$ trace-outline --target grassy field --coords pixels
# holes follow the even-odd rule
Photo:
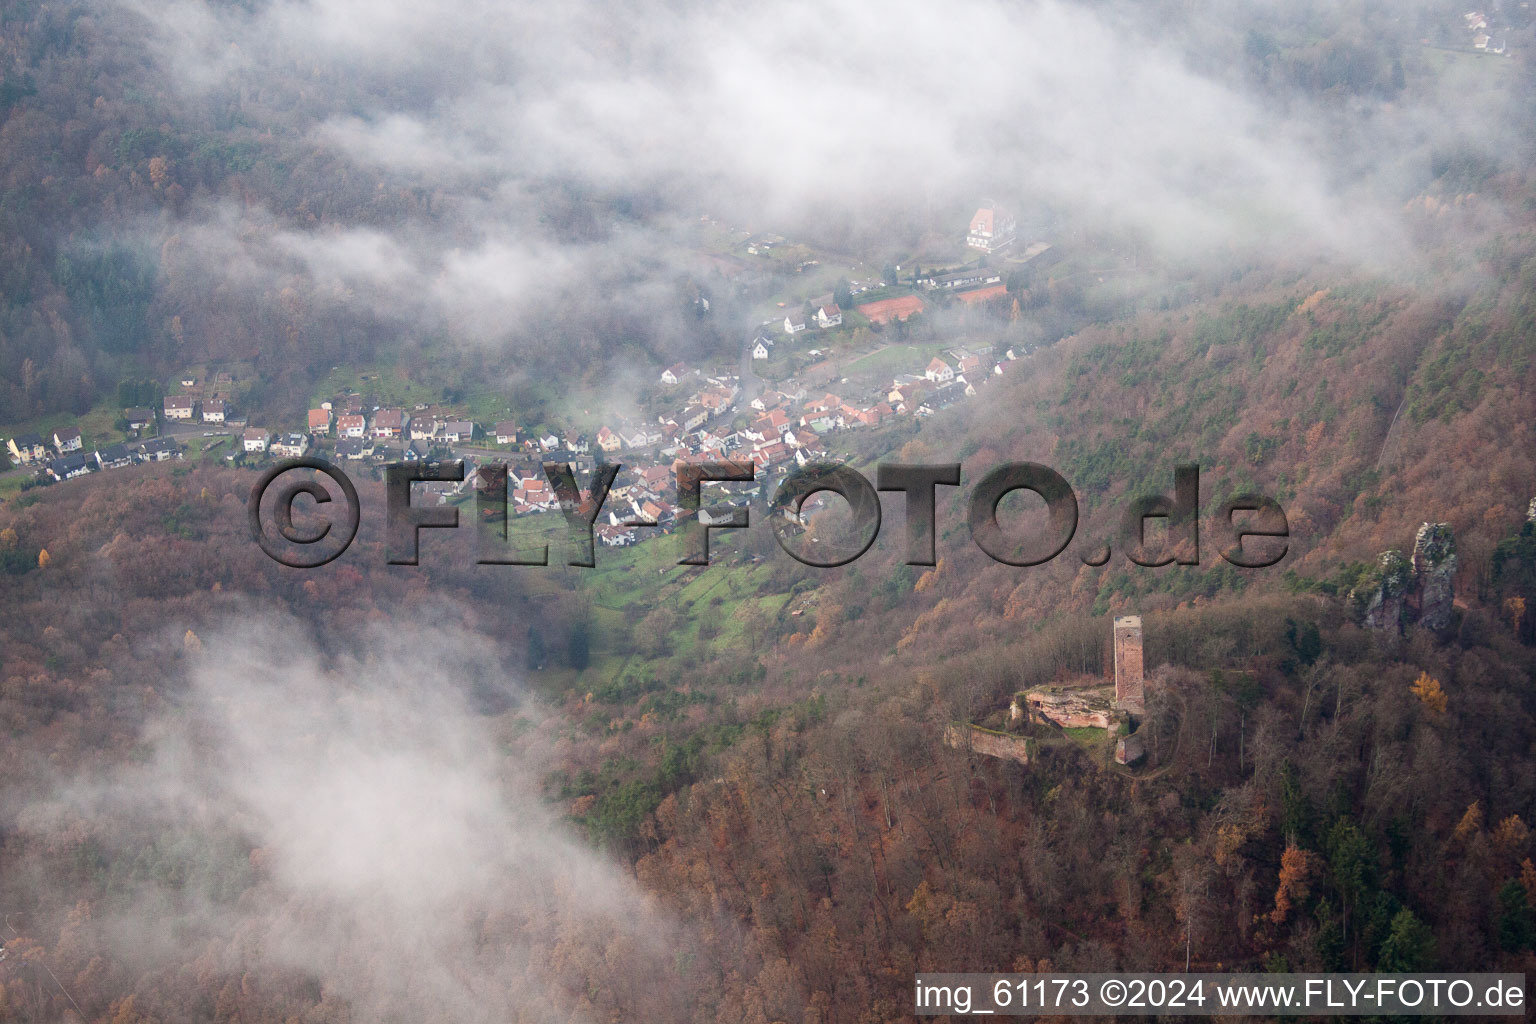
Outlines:
[[[843,368],[846,375],[867,375],[885,378],[904,373],[921,374],[930,360],[949,346],[948,342],[893,344],[854,360]]]
[[[121,416],[121,410],[115,406],[115,395],[82,415],[76,416],[66,413],[57,413],[22,423],[11,424],[0,427],[0,439],[8,438],[33,431],[46,439],[53,430],[63,427],[76,426],[82,431],[84,451],[89,452],[97,448],[124,441],[128,436],[112,426]]]
[[[667,679],[670,659],[737,649],[747,641],[747,622],[755,610],[772,620],[781,614],[793,595],[786,593],[759,594],[771,574],[770,566],[741,564],[730,538],[715,534],[711,541],[710,567],[677,566],[683,542],[676,535],[644,542],[627,549],[597,549],[595,568],[577,570],[579,591],[591,601],[592,632],[589,665],[583,670],[552,666],[532,674],[534,687],[551,698],[568,692],[585,693],[630,671]],[[627,610],[634,606],[671,608],[678,613],[661,655],[630,653],[616,642],[630,631]],[[717,628],[712,637],[701,638],[700,626],[708,620]],[[551,558],[561,549],[552,545]]]

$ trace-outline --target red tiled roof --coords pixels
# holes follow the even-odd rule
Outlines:
[[[885,324],[894,321],[904,320],[913,315],[923,312],[925,307],[921,298],[917,296],[903,296],[859,305],[856,310],[874,323]]]

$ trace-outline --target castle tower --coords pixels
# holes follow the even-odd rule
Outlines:
[[[1142,623],[1139,615],[1117,617],[1113,624],[1113,640],[1116,708],[1124,710],[1133,715],[1145,714]]]

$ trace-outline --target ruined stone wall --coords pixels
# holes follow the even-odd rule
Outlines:
[[[1114,619],[1113,636],[1115,678],[1115,706],[1136,715],[1145,714],[1143,644],[1142,624],[1140,616],[1124,616]]]
[[[990,731],[973,725],[968,726],[951,724],[945,727],[944,737],[946,745],[958,749],[966,749],[989,756],[1012,760],[1025,766],[1030,763],[1033,743],[1029,738]]]

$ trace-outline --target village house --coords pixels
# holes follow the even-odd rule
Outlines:
[[[741,432],[748,441],[759,442],[770,439],[778,439],[789,425],[789,418],[782,409],[776,409],[771,412],[759,417]]]
[[[345,438],[338,441],[335,450],[337,458],[352,461],[362,460],[373,454],[375,450],[374,440],[366,438],[362,439]]]
[[[967,396],[967,385],[962,382],[950,382],[936,389],[916,410],[917,415],[926,416],[950,407]]]
[[[473,422],[465,420],[449,420],[443,424],[440,439],[450,444],[464,443],[473,440],[476,428]]]
[[[132,464],[133,458],[124,444],[116,444],[103,449],[97,450],[94,454],[95,461],[100,469],[104,470],[122,468]]]
[[[796,448],[804,448],[816,445],[820,442],[820,437],[816,432],[805,426],[800,426],[787,429],[782,436],[782,442]]]
[[[164,399],[164,414],[166,419],[188,421],[193,418],[197,405],[196,401],[189,397],[177,396]]]
[[[704,389],[692,398],[689,404],[701,406],[712,415],[718,414],[728,407],[739,392],[739,388],[732,385],[715,385]]]
[[[976,267],[927,276],[917,282],[928,289],[959,290],[997,284],[1002,281],[1002,271],[996,268]]]
[[[337,433],[339,438],[361,439],[366,435],[367,429],[366,417],[359,413],[357,414],[346,414],[339,417],[337,421]]]
[[[331,425],[331,417],[330,410],[325,408],[309,409],[308,416],[308,428],[311,433],[324,436],[329,433]]]
[[[753,449],[750,457],[760,470],[765,470],[771,467],[788,461],[793,458],[793,450],[781,441],[775,441]]]
[[[893,408],[886,402],[880,402],[868,408],[857,412],[853,418],[861,425],[873,427],[878,426],[887,418],[893,414]]]
[[[751,408],[760,412],[766,412],[774,408],[780,408],[792,404],[797,398],[781,391],[767,390],[749,402]]]
[[[83,440],[80,430],[76,427],[68,427],[55,430],[52,435],[52,440],[55,450],[61,455],[82,450]]]
[[[771,356],[774,343],[773,339],[765,333],[760,332],[753,342],[751,349],[752,359],[757,360],[766,360]]]
[[[671,524],[675,517],[675,509],[667,503],[651,500],[647,500],[641,504],[639,511],[647,523],[653,523],[659,526],[665,527]]]
[[[273,441],[270,447],[272,452],[279,457],[290,458],[302,458],[309,448],[310,442],[307,434],[294,432],[284,435],[278,440]]]
[[[142,461],[158,462],[181,457],[181,450],[174,440],[167,438],[155,438],[144,442],[139,447],[139,456]]]
[[[499,421],[493,427],[495,440],[498,445],[511,445],[517,442],[518,427],[515,421]]]
[[[224,423],[226,419],[226,403],[221,399],[210,399],[202,404],[202,420],[207,423]]]
[[[261,428],[249,427],[243,432],[242,439],[243,450],[248,453],[263,453],[267,451],[269,440],[269,433]]]
[[[1013,243],[1016,227],[1015,217],[1000,209],[992,207],[983,207],[978,209],[971,219],[967,236],[967,246],[988,253],[996,252]]]
[[[953,380],[955,374],[953,369],[947,362],[935,356],[930,362],[925,370],[924,376],[931,382],[943,384]]]
[[[841,409],[844,403],[840,397],[831,393],[826,393],[821,398],[808,401],[802,410],[804,417],[813,417],[834,412]]]
[[[408,421],[407,415],[401,409],[380,409],[375,413],[373,421],[373,437],[380,439],[387,439],[401,437]]]
[[[85,455],[79,452],[74,452],[66,456],[50,461],[47,466],[47,471],[54,480],[60,482],[90,473],[92,469]]]

